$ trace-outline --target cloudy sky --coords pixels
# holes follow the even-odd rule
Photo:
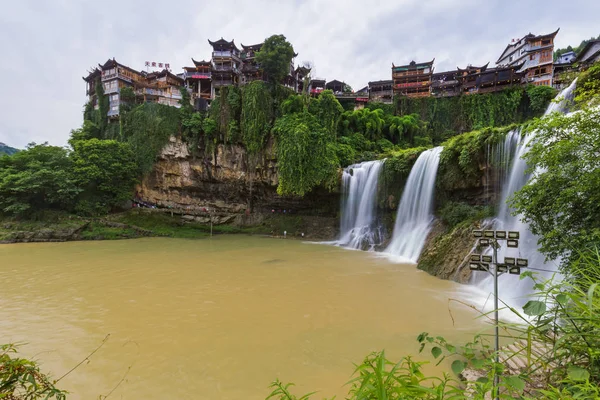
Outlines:
[[[145,60],[170,63],[175,71],[191,63],[191,59],[209,59],[211,49],[206,39],[235,39],[236,44],[254,44],[275,33],[284,33],[299,54],[296,62],[309,61],[314,64],[317,77],[347,81],[355,89],[365,86],[369,80],[390,79],[392,62],[399,64],[436,58],[435,69],[440,71],[470,64],[494,63],[508,42],[529,33],[547,33],[561,27],[556,42],[558,46],[576,45],[583,39],[600,34],[600,2],[589,0],[333,0],[245,1],[237,0],[174,0],[166,1],[144,0],[5,0],[0,17],[0,73],[4,93],[0,98],[0,141],[21,149],[29,142],[49,142],[56,145],[66,145],[70,130],[81,125],[83,104],[86,100],[83,76],[90,67],[114,57],[120,62],[137,69],[143,69]]]

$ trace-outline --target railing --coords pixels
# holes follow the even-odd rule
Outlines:
[[[238,69],[235,67],[231,65],[214,65],[213,63],[213,69],[216,71],[229,71],[238,72]]]
[[[118,75],[118,73],[116,71],[115,73],[107,74],[103,74],[101,80],[104,81],[116,78]]]
[[[230,51],[213,51],[212,56],[215,57],[234,57],[239,58],[239,53]]]
[[[112,86],[108,88],[106,88],[104,89],[104,93],[107,94],[118,93],[119,91],[119,87],[117,86]]]
[[[213,87],[224,86],[233,85],[233,81],[231,80],[223,80],[219,81],[212,81],[212,83]]]
[[[315,89],[311,89],[310,92],[310,93],[315,94],[320,93],[325,89],[319,88]]]
[[[210,79],[211,77],[211,72],[195,72],[193,73],[186,73],[184,77],[184,79]]]
[[[421,70],[403,71],[393,71],[392,74],[394,76],[408,76],[429,75],[432,71],[428,71],[424,72],[426,71],[422,69]]]
[[[391,95],[393,94],[393,90],[381,90],[371,89],[370,92],[372,96],[380,96]]]
[[[395,88],[399,89],[400,88],[405,88],[420,87],[429,86],[431,82],[427,81],[423,81],[425,82],[412,82],[396,84],[395,87]]]

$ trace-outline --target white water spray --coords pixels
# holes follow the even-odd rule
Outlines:
[[[416,263],[420,255],[434,218],[433,213],[434,188],[442,147],[437,147],[421,153],[410,173],[399,205],[392,240],[387,248],[386,252],[405,261]]]
[[[343,172],[340,238],[335,244],[355,249],[371,249],[381,241],[382,235],[382,229],[377,221],[376,206],[378,180],[383,161],[375,160],[349,166]]]

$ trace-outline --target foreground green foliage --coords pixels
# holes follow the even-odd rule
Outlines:
[[[530,145],[530,149],[525,157],[535,177],[515,195],[512,204],[530,225],[531,231],[540,236],[539,243],[542,251],[550,258],[554,259],[560,256],[568,256],[571,250],[583,248],[589,243],[597,243],[600,238],[600,222],[598,218],[600,211],[600,160],[598,153],[600,146],[600,110],[594,108],[567,115],[556,115],[540,120],[533,126],[535,133]]]
[[[0,398],[8,400],[24,400],[51,399],[62,400],[66,399],[67,392],[61,390],[55,387],[53,382],[49,376],[41,372],[37,363],[27,359],[16,357],[17,349],[14,344],[0,345]]]

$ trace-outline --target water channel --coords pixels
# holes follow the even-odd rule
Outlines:
[[[107,393],[128,373],[112,397],[126,399],[155,398],[208,399],[265,399],[271,380],[294,381],[298,394],[318,390],[317,398],[343,396],[355,362],[360,362],[369,352],[384,349],[392,361],[406,355],[418,355],[417,334],[426,331],[460,343],[485,328],[483,322],[474,318],[475,312],[448,299],[474,300],[474,288],[434,278],[410,265],[393,263],[376,254],[296,241],[244,236],[224,236],[203,240],[149,239],[119,241],[0,245],[0,343],[25,342],[20,351],[40,361],[57,378],[83,359],[110,333],[110,338],[89,360],[61,381],[59,386],[72,392],[68,399],[90,399]]]

